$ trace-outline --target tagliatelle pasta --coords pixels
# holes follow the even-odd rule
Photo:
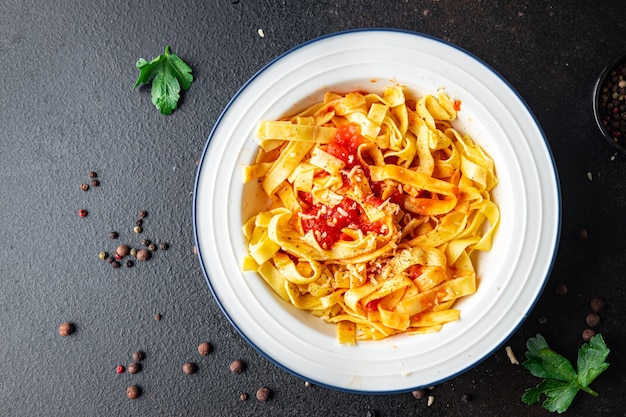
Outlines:
[[[471,255],[475,250],[490,251],[501,213],[489,194],[497,183],[494,161],[466,135],[462,135],[451,126],[461,106],[445,94],[427,95],[415,100],[407,99],[401,86],[389,86],[382,95],[354,91],[347,94],[327,93],[323,101],[294,116],[278,121],[261,121],[258,129],[259,149],[256,161],[246,168],[246,181],[257,180],[271,201],[266,208],[246,221],[243,227],[249,254],[244,261],[243,270],[257,272],[284,301],[337,325],[338,342],[353,345],[358,340],[377,340],[401,333],[416,334],[439,331],[445,323],[461,319],[461,312],[454,307],[456,300],[477,292],[477,279]]]

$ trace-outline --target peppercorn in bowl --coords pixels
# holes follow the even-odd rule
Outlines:
[[[597,81],[594,89],[593,102],[593,108],[595,120],[601,133],[608,142],[615,148],[622,152],[626,152],[626,52],[614,60],[603,70]]]
[[[194,196],[194,228],[198,257],[211,292],[229,321],[252,347],[280,368],[314,384],[342,391],[371,394],[405,392],[436,385],[470,369],[500,348],[525,319],[540,294],[552,266],[560,230],[560,195],[556,170],[542,130],[521,97],[498,74],[471,54],[443,41],[412,32],[375,29],[343,32],[315,39],[284,54],[260,70],[236,94],[221,115],[210,134],[198,168]],[[468,136],[493,161],[498,182],[488,193],[498,209],[499,219],[490,250],[470,255],[476,271],[476,292],[453,303],[460,313],[459,319],[444,324],[439,331],[416,334],[401,333],[380,339],[343,343],[337,337],[338,325],[298,307],[312,300],[304,292],[307,283],[284,286],[281,280],[266,279],[261,272],[249,268],[250,245],[243,229],[251,217],[273,207],[259,181],[246,181],[249,167],[255,163],[259,150],[258,128],[263,121],[277,121],[307,109],[331,95],[370,94],[384,97],[389,86],[395,91],[403,90],[410,101],[428,95],[449,97],[457,117],[449,123],[462,136]],[[375,230],[386,235],[390,229],[361,221],[361,232]],[[287,264],[299,259],[293,252],[279,258]],[[353,206],[337,205],[338,214],[352,213]],[[273,221],[262,216],[256,223],[262,228]],[[284,298],[287,293],[302,302],[294,304]],[[301,213],[304,220],[316,215],[314,211]],[[311,226],[313,236],[324,224]],[[382,211],[386,203],[372,198]],[[379,284],[383,274],[372,277]],[[427,146],[437,147],[438,139]]]

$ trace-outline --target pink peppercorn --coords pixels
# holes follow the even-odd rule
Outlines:
[[[86,217],[88,214],[87,210],[83,209],[79,209],[78,212],[79,217]]]
[[[124,373],[125,369],[126,368],[122,365],[118,365],[116,368],[116,373],[120,374]]]

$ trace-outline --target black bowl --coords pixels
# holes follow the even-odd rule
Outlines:
[[[615,148],[626,154],[626,52],[618,57],[604,69],[596,82],[593,98],[593,107],[594,115],[597,125],[605,139]]]

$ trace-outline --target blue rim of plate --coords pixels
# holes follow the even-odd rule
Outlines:
[[[413,31],[391,28],[363,28],[335,32],[317,37],[293,47],[270,61],[245,82],[224,108],[213,127],[205,144],[196,174],[194,189],[193,206],[193,216],[194,238],[197,250],[197,255],[206,281],[222,312],[241,337],[262,356],[277,367],[305,381],[336,391],[355,394],[372,395],[385,395],[405,393],[420,388],[426,388],[426,386],[418,386],[394,390],[386,390],[376,391],[352,389],[321,382],[305,376],[284,365],[268,353],[264,351],[251,340],[239,327],[229,313],[216,293],[205,265],[199,242],[197,222],[198,186],[206,154],[218,126],[233,104],[252,82],[275,64],[293,53],[305,47],[331,38],[350,34],[372,32],[405,34],[434,41],[456,50],[474,60],[498,78],[506,85],[524,107],[535,124],[543,140],[546,152],[551,164],[554,183],[556,189],[557,221],[552,255],[541,286],[538,290],[535,298],[516,326],[494,348],[472,362],[466,367],[453,374],[441,378],[432,382],[429,386],[434,386],[455,378],[476,367],[504,345],[513,335],[525,321],[529,313],[533,310],[541,295],[552,270],[557,255],[561,232],[562,214],[562,207],[560,183],[554,158],[544,132],[535,116],[525,101],[509,82],[490,66],[473,54],[456,45],[431,35]]]

